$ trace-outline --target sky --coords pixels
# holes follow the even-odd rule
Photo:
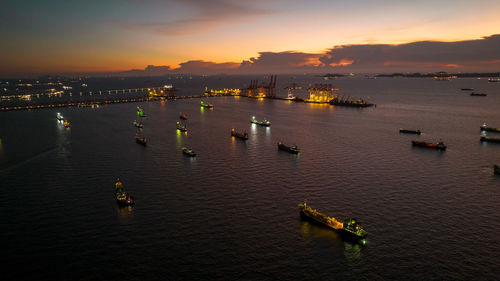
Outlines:
[[[148,73],[189,73],[202,74],[225,73],[294,73],[347,72],[448,71],[453,72],[476,71],[500,71],[500,38],[495,34],[500,34],[500,1],[496,0],[422,0],[418,1],[392,0],[307,0],[100,0],[0,0],[0,76],[32,74],[116,72],[136,69]]]

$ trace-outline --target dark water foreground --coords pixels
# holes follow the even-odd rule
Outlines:
[[[150,140],[146,148],[134,143],[135,104],[121,104],[90,108],[66,108],[58,110],[73,123],[72,129],[65,129],[55,120],[56,110],[23,111],[0,113],[0,174],[1,272],[3,280],[393,280],[495,280],[500,273],[500,212],[500,177],[493,175],[492,164],[500,164],[500,145],[479,142],[479,126],[484,122],[500,128],[500,87],[473,78],[441,82],[423,79],[346,80],[334,82],[354,96],[370,97],[377,107],[364,110],[280,101],[228,97],[212,98],[215,110],[200,109],[199,99],[141,103],[148,117],[144,121],[144,135]],[[309,205],[337,218],[358,217],[369,234],[367,244],[363,246],[342,241],[336,233],[300,220],[297,204],[307,198]],[[136,206],[130,209],[117,207],[113,197],[114,180],[119,176],[126,189],[136,197]],[[435,141],[441,139],[449,146],[445,152],[414,148],[410,144],[413,139]],[[181,111],[189,115],[187,134],[176,132],[175,124]],[[278,140],[299,146],[301,153],[297,156],[277,150]],[[460,91],[461,87],[473,87],[489,94],[486,98],[474,98]],[[248,122],[252,115],[273,122],[270,128],[257,127]],[[247,143],[230,137],[230,128],[249,132]],[[399,135],[399,127],[423,130],[422,136]],[[194,159],[183,156],[181,146],[190,145],[199,155]]]

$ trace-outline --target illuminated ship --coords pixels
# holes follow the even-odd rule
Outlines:
[[[490,78],[489,77],[488,82],[500,82],[500,78]]]
[[[63,121],[64,119],[64,117],[58,112],[56,117],[58,120],[59,121]]]
[[[255,117],[254,115],[250,121],[251,123],[256,124],[262,126],[269,127],[271,125],[270,121],[269,121],[266,119],[262,121],[259,121],[255,119]]]
[[[196,155],[196,153],[191,149],[186,147],[182,147],[182,150],[183,154],[187,155],[191,157],[195,157]]]
[[[201,103],[201,107],[213,109],[211,108],[215,108],[214,107],[213,105],[209,103],[204,103],[202,100]]]
[[[137,120],[134,120],[133,124],[135,124],[133,125],[139,128],[143,128],[143,126],[142,122],[137,122]]]
[[[344,223],[338,220],[333,217],[329,217],[308,206],[306,202],[298,204],[300,210],[300,214],[302,218],[322,225],[339,232],[346,238],[357,240],[366,238],[368,234],[362,227],[360,223],[354,218],[351,218]]]
[[[181,118],[179,119],[186,120],[188,119],[188,116],[186,114],[180,113],[179,117]]]
[[[412,145],[415,146],[429,148],[440,150],[446,150],[446,145],[441,141],[440,141],[436,143],[432,143],[421,141],[412,141]]]
[[[329,103],[331,104],[329,105],[345,106],[363,108],[373,106],[375,105],[371,103],[369,103],[361,99],[355,100],[345,99],[347,100],[337,98],[333,98]]]
[[[278,149],[286,151],[291,153],[298,154],[300,151],[296,145],[292,146],[287,146],[280,141],[276,144],[278,145]]]
[[[116,200],[119,206],[123,207],[128,206],[130,206],[134,204],[134,200],[132,196],[128,195],[124,190],[123,187],[123,183],[118,180],[120,179],[117,179],[117,181],[115,184],[115,192]]]
[[[136,133],[135,138],[136,142],[139,144],[140,144],[144,146],[146,146],[147,140],[145,137],[139,137]]]
[[[500,138],[495,138],[483,136],[481,136],[480,139],[481,142],[489,142],[500,143]]]
[[[500,128],[497,128],[489,127],[484,123],[480,128],[481,131],[487,131],[496,132],[500,132]]]
[[[181,132],[185,132],[187,131],[187,127],[180,124],[180,122],[177,122],[176,126],[177,130],[180,130]]]
[[[137,115],[140,117],[145,117],[146,115],[144,113],[143,109],[139,106],[137,106]]]
[[[420,135],[421,133],[421,131],[419,130],[412,130],[402,129],[402,127],[399,131],[400,133],[415,134]]]
[[[71,127],[71,123],[69,121],[65,120],[63,124],[65,128],[70,128]]]
[[[248,134],[246,132],[242,133],[237,132],[234,128],[232,129],[231,130],[231,136],[245,140],[248,140]]]

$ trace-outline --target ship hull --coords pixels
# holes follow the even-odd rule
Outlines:
[[[318,225],[321,225],[335,231],[341,235],[343,239],[355,241],[356,240],[364,239],[367,237],[365,236],[359,236],[355,234],[350,232],[347,230],[343,228],[339,229],[335,228],[327,223],[321,221],[309,215],[301,209],[300,214],[300,215],[302,219],[307,220],[314,223]]]

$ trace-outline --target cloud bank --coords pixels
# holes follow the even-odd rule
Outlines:
[[[500,34],[479,39],[453,42],[421,41],[397,45],[381,44],[347,45],[335,46],[321,53],[308,53],[291,51],[281,52],[260,52],[258,56],[238,63],[234,62],[219,63],[197,60],[180,63],[178,68],[164,67],[162,73],[220,74],[218,73],[235,74],[278,73],[286,74],[299,73],[351,72],[374,73],[407,72],[446,71],[461,72],[493,72],[500,71]],[[158,67],[148,66],[143,72],[150,73]]]

